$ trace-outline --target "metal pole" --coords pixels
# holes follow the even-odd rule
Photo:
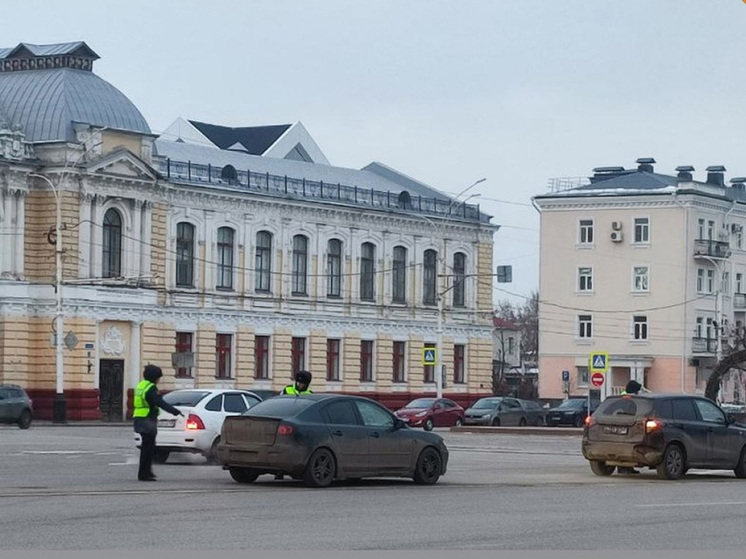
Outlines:
[[[435,380],[436,382],[436,392],[437,398],[443,398],[443,387],[442,368],[443,360],[442,356],[443,344],[443,318],[445,294],[438,284],[438,279],[436,274],[436,294],[438,298],[437,323],[436,360]],[[445,248],[445,233],[443,228],[438,229],[440,240],[441,251],[440,259],[441,277],[444,277],[445,270],[443,265]]]
[[[56,204],[56,312],[55,322],[56,342],[56,391],[53,412],[53,423],[66,423],[66,402],[64,394],[64,353],[63,348],[64,324],[62,302],[62,246],[61,205],[58,192],[52,183],[48,181],[54,192]]]

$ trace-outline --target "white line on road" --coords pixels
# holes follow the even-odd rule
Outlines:
[[[746,502],[712,502],[682,503],[638,504],[634,506],[644,508],[669,508],[680,507],[695,506],[699,507],[704,506],[723,506],[746,505]]]

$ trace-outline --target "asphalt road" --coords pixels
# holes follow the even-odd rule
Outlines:
[[[222,468],[205,464],[201,457],[176,454],[164,465],[156,466],[159,483],[136,482],[137,456],[129,426],[59,426],[35,424],[29,431],[0,425],[0,549],[266,549],[712,549],[742,549],[746,543],[746,480],[737,480],[731,472],[693,472],[676,482],[658,480],[653,472],[606,478],[594,477],[580,453],[580,435],[453,433],[441,430],[451,451],[450,470],[435,487],[420,487],[407,480],[378,480],[338,484],[328,489],[308,489],[298,482],[263,476],[253,485],[237,485]]]

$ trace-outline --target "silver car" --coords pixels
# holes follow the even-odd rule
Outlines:
[[[533,403],[510,397],[487,397],[479,400],[466,410],[464,424],[469,425],[514,426],[539,425],[543,424],[543,412],[538,405],[534,408]]]

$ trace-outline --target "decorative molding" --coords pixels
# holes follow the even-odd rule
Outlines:
[[[101,351],[106,355],[122,355],[125,348],[124,338],[120,330],[115,326],[110,326],[105,331],[100,344]]]

